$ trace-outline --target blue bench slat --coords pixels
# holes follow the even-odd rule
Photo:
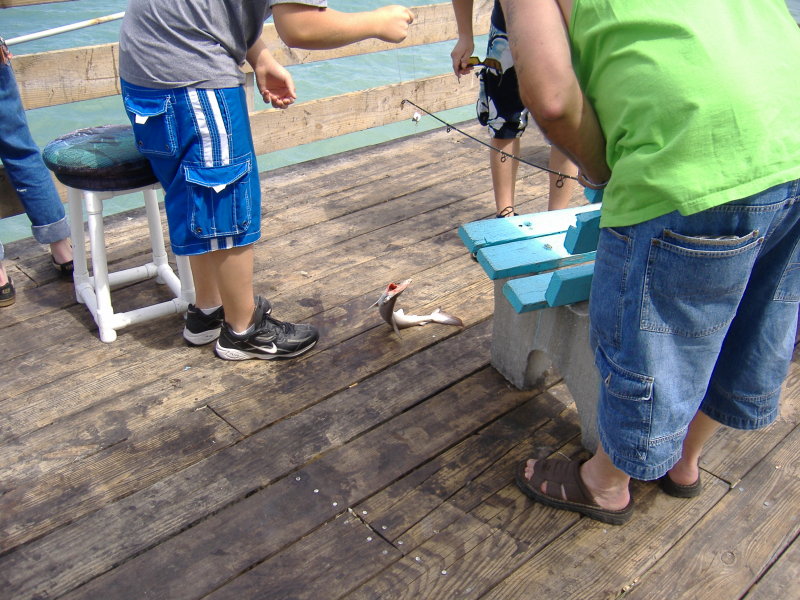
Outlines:
[[[597,210],[597,205],[588,205],[538,213],[522,215],[500,219],[487,219],[471,222],[460,226],[457,232],[470,253],[474,253],[481,248],[521,240],[535,238],[543,235],[564,232],[575,223],[576,215],[589,211]]]
[[[600,210],[596,210],[579,214],[576,217],[576,224],[567,230],[564,244],[566,249],[573,254],[586,253],[597,249],[599,234]]]
[[[562,267],[591,261],[595,259],[596,251],[580,254],[570,254],[564,246],[565,232],[531,239],[482,248],[477,253],[477,259],[490,279],[494,280],[523,275],[529,275]]]
[[[561,306],[589,299],[594,263],[586,263],[551,272],[537,274],[508,281],[503,287],[503,294],[517,313],[522,313],[549,307]]]
[[[545,294],[548,306],[555,307],[583,301],[589,298],[594,267],[594,263],[587,263],[555,271]]]
[[[548,307],[545,296],[554,272],[548,272],[540,274],[512,280],[506,283],[502,288],[503,294],[517,313],[523,313]]]

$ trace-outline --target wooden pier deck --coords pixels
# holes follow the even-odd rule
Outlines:
[[[313,321],[321,330],[320,344],[298,361],[230,363],[214,358],[211,347],[187,348],[181,338],[182,321],[176,316],[122,330],[116,343],[101,344],[87,310],[75,302],[70,283],[57,280],[43,248],[31,240],[6,244],[6,265],[18,288],[17,305],[0,310],[0,593],[2,600],[45,599],[374,599],[705,598],[800,599],[800,363],[797,353],[786,383],[780,420],[761,432],[720,431],[703,458],[704,493],[684,501],[664,495],[653,482],[634,484],[638,512],[629,524],[617,528],[529,502],[512,483],[513,466],[523,457],[583,453],[573,402],[555,372],[545,389],[519,392],[488,365],[493,287],[456,237],[459,224],[493,214],[486,149],[457,134],[438,131],[274,171],[264,178],[264,236],[257,246],[256,288],[272,300],[278,318]],[[418,315],[439,307],[464,319],[463,329],[434,324],[394,333],[369,306],[388,282],[413,278],[399,305]],[[147,250],[143,215],[137,211],[108,218],[109,263],[131,265]],[[522,213],[545,209],[547,176],[521,165],[518,195]],[[117,291],[114,301],[124,310],[160,291],[149,281]],[[531,130],[523,138],[523,155],[544,162],[548,147]]]

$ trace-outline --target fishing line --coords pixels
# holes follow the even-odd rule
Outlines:
[[[526,160],[517,156],[498,149],[451,124],[435,115],[424,108],[407,99],[403,99],[401,103],[401,109],[407,103],[427,114],[446,126],[448,133],[453,130],[476,142],[485,146],[491,150],[497,152],[501,155],[501,162],[511,158],[527,165],[552,174],[558,176],[557,187],[562,187],[565,179],[570,179],[578,181],[577,177],[560,172]],[[419,115],[415,113],[413,119],[415,122],[419,121]]]

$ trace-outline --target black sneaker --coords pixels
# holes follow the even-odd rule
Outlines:
[[[219,337],[224,319],[224,312],[223,307],[220,307],[208,316],[194,305],[190,303],[186,315],[186,324],[183,332],[183,336],[187,344],[191,346],[198,346],[207,344],[213,342]],[[266,313],[269,314],[272,307],[268,300],[262,299],[266,306]]]
[[[15,303],[15,289],[11,280],[9,276],[8,282],[2,286],[0,286],[0,307],[4,307],[9,306]]]
[[[269,303],[261,297],[257,297],[254,315],[254,326],[243,335],[236,335],[225,322],[222,326],[222,332],[217,342],[215,350],[218,356],[226,360],[244,360],[252,358],[267,359],[291,358],[300,355],[314,347],[318,339],[318,331],[310,324],[294,324],[277,320],[270,316],[268,311]]]

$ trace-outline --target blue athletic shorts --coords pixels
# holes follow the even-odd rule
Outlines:
[[[780,390],[793,354],[800,297],[800,180],[689,216],[672,213],[634,226],[601,229],[590,299],[591,337],[601,382],[598,409],[598,426],[601,445],[617,467],[636,479],[651,480],[660,477],[679,460],[687,427],[698,410],[724,425],[741,429],[756,429],[770,424],[778,415]]]
[[[196,88],[156,89],[140,87],[122,81],[122,95],[126,111],[131,122],[140,152],[148,158],[165,192],[165,203],[171,245],[175,255],[192,255],[251,244],[260,238],[261,203],[260,183],[243,88],[204,89]]]
[[[480,88],[476,109],[479,122],[488,128],[491,137],[499,139],[513,139],[521,136],[527,125],[529,113],[523,104],[519,94],[517,75],[514,69],[506,33],[491,25],[487,50],[487,58],[497,61],[499,68],[484,67],[479,71]]]

